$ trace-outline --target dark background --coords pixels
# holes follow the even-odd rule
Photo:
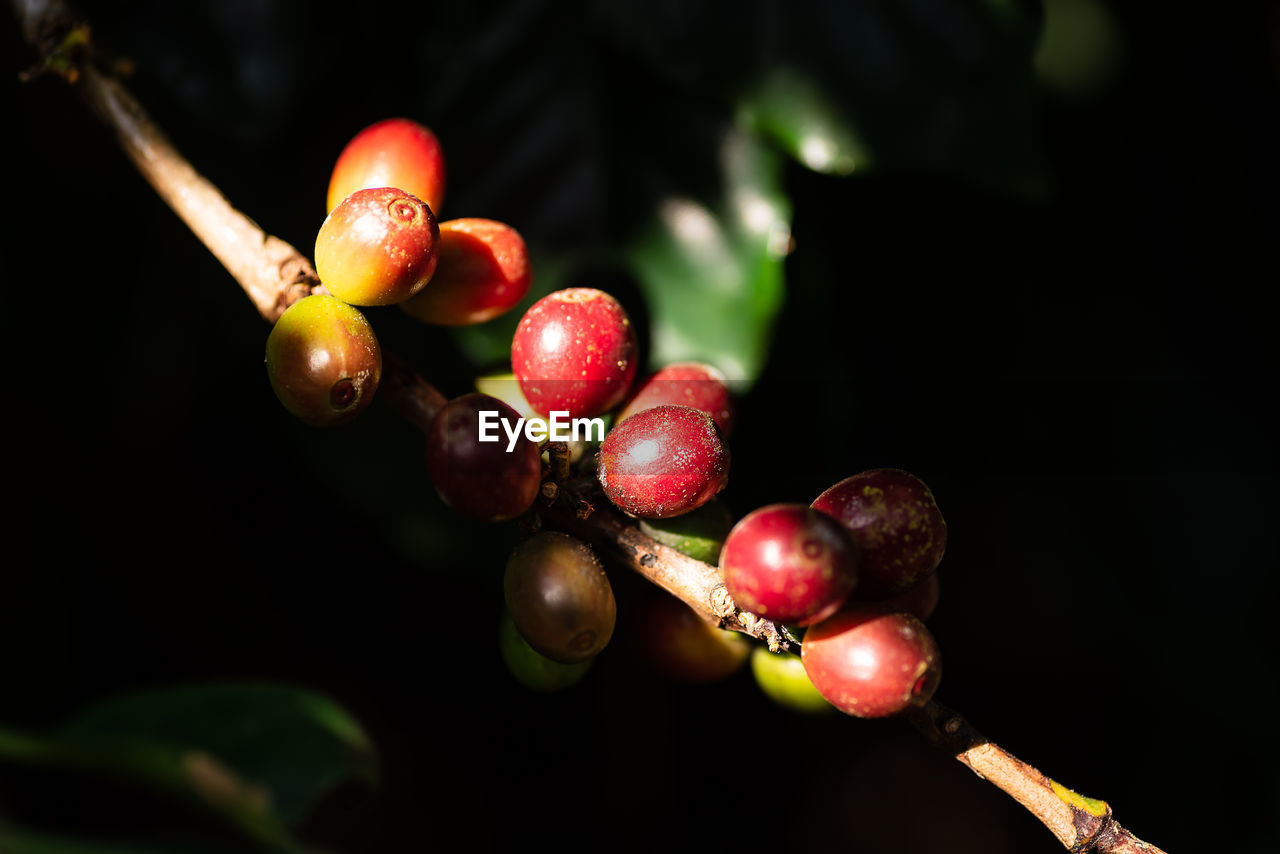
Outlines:
[[[1277,517],[1274,315],[1280,18],[1269,3],[1191,11],[1167,3],[1111,4],[1124,55],[1108,80],[1085,96],[1036,85],[1024,120],[1042,185],[1030,194],[940,159],[836,178],[789,164],[784,181],[795,211],[787,293],[765,372],[742,403],[728,503],[740,513],[770,501],[808,501],[837,479],[873,466],[905,467],[928,481],[950,526],[941,605],[931,624],[946,657],[939,697],[996,740],[1068,786],[1111,802],[1123,824],[1170,851],[1264,849],[1263,823],[1275,810],[1271,609]],[[0,722],[37,731],[112,692],[208,678],[263,678],[307,685],[336,697],[369,728],[385,764],[379,791],[341,793],[303,829],[303,838],[337,851],[416,850],[455,844],[486,850],[537,839],[590,850],[754,846],[792,851],[1061,851],[1023,810],[896,723],[800,718],[770,705],[745,672],[716,687],[675,686],[645,672],[626,643],[626,601],[636,582],[619,571],[620,634],[581,686],[556,696],[531,695],[508,678],[495,648],[503,561],[519,530],[465,523],[442,507],[425,475],[420,437],[381,406],[338,431],[307,430],[276,404],[261,365],[267,329],[230,277],[149,189],[63,84],[15,81],[32,57],[6,19],[4,81],[10,216],[3,241],[6,491],[0,601]],[[333,159],[354,131],[385,116],[413,115],[440,134],[451,166],[446,216],[481,215],[509,221],[543,252],[569,257],[567,279],[616,292],[644,327],[647,310],[638,284],[590,250],[626,240],[641,200],[622,194],[639,131],[687,144],[680,110],[728,111],[707,92],[762,62],[745,39],[753,26],[802,37],[808,6],[761,25],[767,3],[683,12],[673,3],[608,15],[591,5],[510,3],[482,10],[376,3],[88,4],[99,40],[138,63],[132,86],[185,154],[265,229],[310,252]],[[128,798],[0,768],[0,809],[12,819],[53,829],[124,832],[155,821]],[[449,394],[466,392],[475,372],[451,337],[383,310],[370,313],[381,338]]]

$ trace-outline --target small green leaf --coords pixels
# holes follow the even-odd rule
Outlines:
[[[134,694],[100,703],[68,722],[55,733],[62,744],[135,754],[150,754],[170,767],[201,797],[218,805],[245,810],[270,812],[288,824],[302,819],[321,796],[349,778],[372,782],[376,779],[376,757],[367,735],[347,712],[325,697],[295,687],[261,684],[210,684]]]

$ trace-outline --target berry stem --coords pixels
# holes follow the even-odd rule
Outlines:
[[[66,57],[67,35],[80,24],[61,0],[13,0],[24,35],[46,65],[73,62],[75,73],[64,73],[92,111],[115,131],[117,140],[143,176],[234,277],[265,319],[274,323],[289,305],[310,294],[320,283],[309,260],[288,243],[266,233],[237,209],[176,150],[120,81],[87,62],[91,49]],[[539,509],[542,522],[591,542],[681,600],[713,624],[761,639],[773,650],[799,653],[800,645],[777,625],[738,608],[726,591],[717,568],[688,557],[653,540],[591,493],[579,494],[578,485],[565,483],[555,500]],[[1159,848],[1140,841],[1114,821],[1107,803],[1083,797],[1060,785],[977,733],[961,716],[934,701],[910,714],[911,722],[932,742],[1021,803],[1071,851],[1104,854],[1164,854]],[[401,359],[384,352],[384,373],[379,395],[412,424],[425,431],[447,399]]]
[[[1163,850],[1140,840],[1114,820],[1110,805],[1103,801],[1085,797],[1061,785],[980,734],[959,714],[934,699],[925,705],[908,712],[908,719],[933,745],[949,753],[979,776],[1011,796],[1046,826],[1069,851],[1105,854],[1164,854]]]

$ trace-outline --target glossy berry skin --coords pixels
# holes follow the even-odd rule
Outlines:
[[[499,638],[500,652],[504,663],[515,680],[525,687],[538,692],[555,692],[571,686],[582,680],[592,664],[592,659],[574,664],[565,664],[550,659],[533,649],[519,633],[509,614],[504,611],[500,625]]]
[[[558,662],[570,664],[586,661],[605,648],[612,636],[616,618],[616,605],[611,586],[599,561],[586,543],[564,533],[543,531],[536,534],[518,545],[508,560],[504,580],[504,596],[507,608],[519,632],[535,651]]]
[[[660,404],[673,404],[687,406],[704,411],[712,416],[724,437],[728,438],[732,428],[735,410],[727,382],[723,374],[712,366],[703,363],[687,362],[666,366],[642,382],[618,414],[617,421],[621,421],[636,413]]]
[[[854,604],[807,630],[802,645],[802,659],[806,673],[819,692],[831,703],[845,713],[862,718],[886,717],[926,703],[936,690],[941,674],[941,660],[936,642],[920,620],[913,615],[889,611],[874,605]]]
[[[410,315],[426,323],[454,326],[482,323],[505,313],[516,306],[528,291],[533,279],[525,243],[516,230],[498,221],[475,218],[447,220],[439,224],[440,243],[437,267],[430,283],[414,296],[399,305]]]
[[[327,211],[331,211],[352,193],[362,189],[385,187],[398,188],[424,201],[434,211],[440,210],[445,189],[445,167],[442,149],[437,138],[427,127],[408,119],[394,118],[376,123],[364,129],[349,142],[337,159],[328,189]]]
[[[597,473],[604,492],[614,504],[632,515],[644,518],[666,518],[690,512],[707,503],[727,484],[730,456],[713,419],[704,412],[683,406],[662,405],[641,412],[615,426],[605,438],[599,451]]]
[[[660,590],[645,593],[633,602],[626,621],[633,645],[644,662],[657,674],[667,679],[690,684],[706,684],[724,680],[742,668],[751,652],[753,644],[741,633],[721,629],[708,623],[681,601]]]
[[[849,530],[861,553],[861,574],[858,594],[860,598],[880,599],[905,591],[936,570],[945,550],[947,534],[946,524],[928,487],[918,478],[902,470],[885,468],[867,471],[851,476],[824,491],[811,505],[842,522]]]
[[[892,596],[878,601],[880,605],[890,610],[907,612],[926,622],[936,609],[940,599],[940,584],[936,571],[908,589]],[[858,598],[856,590],[854,598]]]
[[[434,214],[428,206],[414,196],[394,188],[357,190],[332,211],[321,226],[315,246],[316,269],[325,288],[334,296],[353,305],[386,305],[404,301],[420,291],[432,277],[438,261],[439,231]]]
[[[720,564],[727,590],[739,607],[758,615],[776,621],[805,623],[822,619],[840,607],[849,596],[858,580],[858,554],[846,530],[834,519],[801,504],[776,504],[757,509],[738,522],[731,531],[721,552]]]
[[[528,402],[539,414],[548,415],[553,411],[567,411],[570,418],[595,416],[612,409],[622,401],[633,382],[637,368],[637,348],[635,330],[620,303],[606,292],[589,288],[571,288],[552,293],[535,303],[520,320],[512,342],[512,369]]]
[[[428,429],[426,439],[426,463],[431,480],[444,503],[466,517],[485,522],[495,522],[517,517],[529,508],[539,493],[541,478],[541,456],[538,446],[521,435],[512,451],[507,453],[505,436],[497,442],[479,442],[480,411],[497,411],[499,417],[514,423],[519,417],[515,410],[498,400],[483,394],[468,394],[450,401],[434,418]]]
[[[805,672],[801,658],[791,653],[771,653],[765,645],[756,645],[752,651],[751,660],[752,673],[761,690],[772,700],[785,708],[809,714],[833,712],[834,708],[815,688]]]
[[[382,366],[380,348],[372,327],[358,310],[331,296],[313,295],[304,298],[288,308],[274,326],[268,338],[266,349],[266,365],[271,386],[285,408],[303,421],[314,426],[332,426],[349,422],[370,404],[380,379]]]

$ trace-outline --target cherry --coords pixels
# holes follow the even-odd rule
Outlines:
[[[380,380],[382,364],[380,348],[372,327],[358,310],[331,296],[318,294],[303,298],[285,311],[269,334],[266,347],[266,364],[270,383],[277,397],[289,412],[312,426],[332,426],[349,422],[370,403]]]
[[[426,459],[429,475],[441,499],[449,506],[463,515],[480,521],[491,522],[514,518],[527,510],[538,495],[541,481],[541,455],[538,446],[521,434],[512,450],[508,453],[506,436],[500,436],[497,442],[479,442],[480,412],[487,411],[498,413],[497,417],[514,424],[519,417],[515,410],[498,400],[487,395],[473,393],[453,399],[436,415],[427,432]]]
[[[519,683],[532,690],[544,692],[554,692],[571,686],[582,680],[594,659],[572,664],[565,664],[546,657],[531,647],[518,631],[509,613],[504,610],[501,621],[499,633],[500,652],[507,669]]]
[[[739,606],[755,614],[778,621],[803,623],[819,620],[837,610],[849,596],[858,580],[858,555],[849,534],[839,523],[822,513],[800,504],[774,504],[755,510],[737,523],[726,540],[720,556],[720,565],[728,592]]]
[[[707,412],[714,418],[724,437],[729,437],[734,417],[734,406],[727,382],[723,374],[715,368],[704,363],[684,362],[664,367],[643,382],[618,414],[617,420],[621,421],[636,413],[660,404],[674,404],[687,406]]]
[[[734,524],[727,506],[718,499],[713,499],[702,506],[688,513],[675,517],[660,519],[640,519],[639,526],[641,531],[661,543],[704,563],[716,564],[725,539]]]
[[[567,411],[569,418],[596,416],[617,406],[629,390],[637,368],[637,349],[635,331],[620,303],[606,292],[589,288],[571,288],[552,293],[535,303],[520,320],[512,342],[511,357],[513,371],[528,402],[541,414],[548,415],[555,411]]]
[[[400,305],[407,313],[426,323],[454,326],[482,323],[503,314],[513,308],[528,292],[532,279],[532,274],[525,243],[516,230],[502,223],[486,219],[468,218],[445,221],[439,224],[440,242],[437,268],[428,286]]]
[[[926,703],[932,696],[940,680],[941,662],[936,642],[920,620],[911,614],[889,611],[878,605],[856,603],[808,629],[802,643],[802,659],[806,673],[820,693],[841,711],[857,717],[870,718],[889,716]]]
[[[823,492],[811,505],[841,521],[850,531],[862,555],[859,597],[879,599],[904,591],[934,571],[942,558],[946,544],[946,524],[928,487],[918,478],[902,470],[885,468],[867,471],[846,478]]]
[[[616,605],[612,589],[598,559],[587,544],[564,533],[544,531],[536,534],[518,545],[508,560],[504,580],[504,595],[507,608],[521,636],[539,653],[556,661],[570,664],[585,661],[595,656],[608,644],[613,632],[616,616]]]
[[[420,291],[431,278],[437,264],[439,232],[434,214],[428,206],[415,197],[399,189],[385,187],[355,191],[335,208],[320,227],[315,248],[316,269],[325,288],[334,296],[353,305],[385,305],[403,301]]]
[[[396,187],[421,199],[434,211],[440,210],[445,184],[445,169],[442,149],[435,135],[427,128],[409,119],[394,118],[382,121],[365,128],[350,141],[338,157],[329,184],[327,210],[332,211],[348,196],[358,190],[383,187]]]
[[[936,608],[940,599],[940,584],[936,571],[908,589],[892,596],[879,600],[879,604],[891,610],[911,613],[922,621],[927,621]],[[854,598],[858,598],[858,591],[855,591]]]
[[[677,516],[694,510],[710,501],[727,484],[730,456],[712,417],[706,413],[685,406],[661,405],[636,414],[614,427],[601,445],[598,460],[598,477],[605,494],[615,505],[636,516],[650,518]]]
[[[751,657],[751,669],[758,685],[768,697],[783,707],[806,713],[818,713],[831,712],[834,708],[813,685],[805,671],[802,660],[799,656],[789,653],[772,653],[764,645],[755,645]]]
[[[753,646],[744,634],[712,626],[685,604],[667,593],[654,589],[634,601],[627,622],[633,643],[645,663],[658,674],[672,680],[692,684],[706,684],[726,679],[741,668],[747,660]]]

